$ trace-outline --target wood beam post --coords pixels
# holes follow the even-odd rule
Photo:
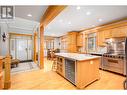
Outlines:
[[[46,27],[59,13],[63,11],[63,9],[64,9],[68,6],[62,5],[64,6],[60,5],[62,6],[49,6],[46,11],[42,17],[40,21],[40,68],[43,69],[44,67],[44,27]]]
[[[44,67],[44,26],[42,24],[40,27],[40,69],[43,69]]]
[[[11,79],[10,75],[11,71],[10,73],[11,69],[11,56],[9,55],[7,55],[4,61],[5,70],[4,73],[4,89],[9,89],[11,86]]]
[[[42,17],[40,21],[40,25],[42,25],[47,26],[58,14],[64,10],[67,6],[63,5],[52,5],[48,7],[46,11]]]
[[[35,31],[34,36],[34,62],[36,63],[37,60],[35,59],[37,59],[36,56],[37,44],[37,33]]]

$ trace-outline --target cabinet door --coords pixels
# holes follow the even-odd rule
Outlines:
[[[77,62],[76,67],[76,86],[79,88],[83,88],[94,81],[100,78],[99,73],[99,71],[100,59],[93,59],[93,60],[79,61]]]
[[[121,32],[124,33],[125,37],[127,37],[127,26],[123,26],[122,28],[121,26]]]
[[[112,29],[111,35],[113,36],[111,37],[126,37],[126,31],[125,27],[120,27]]]
[[[77,46],[83,46],[83,34],[78,34],[77,37]]]
[[[76,52],[76,45],[74,44],[68,44],[68,52]]]
[[[111,29],[107,30],[102,31],[104,32],[104,40],[108,38],[111,38]]]
[[[104,46],[105,37],[104,36],[104,31],[99,31],[97,34],[98,42],[98,46]]]
[[[107,38],[111,38],[111,30],[102,30],[104,31],[99,31],[97,36],[98,38],[98,46],[105,46],[105,43],[104,43]]]
[[[66,51],[71,52],[76,52],[77,48],[76,50],[76,39],[77,33],[75,32],[71,32],[73,33],[68,33],[68,41],[67,39],[68,43],[67,41],[68,45],[66,46],[68,46],[68,50]]]

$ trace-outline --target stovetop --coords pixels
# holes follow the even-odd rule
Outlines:
[[[103,56],[105,57],[118,58],[125,58],[125,54],[118,54],[108,53],[104,53]]]

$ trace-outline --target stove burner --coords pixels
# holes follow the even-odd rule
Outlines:
[[[125,55],[123,54],[112,54],[106,53],[102,56],[106,57],[115,58],[121,58],[121,59],[125,58]]]

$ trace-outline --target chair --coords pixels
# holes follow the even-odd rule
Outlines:
[[[20,61],[17,59],[11,59],[11,66],[19,67],[18,66],[18,65]]]
[[[51,50],[49,48],[47,51],[47,60],[50,60],[51,58],[51,53],[50,55]]]
[[[15,59],[13,59],[12,55],[11,58],[11,67],[16,66],[14,67],[18,67],[18,65],[20,61],[21,60]]]

